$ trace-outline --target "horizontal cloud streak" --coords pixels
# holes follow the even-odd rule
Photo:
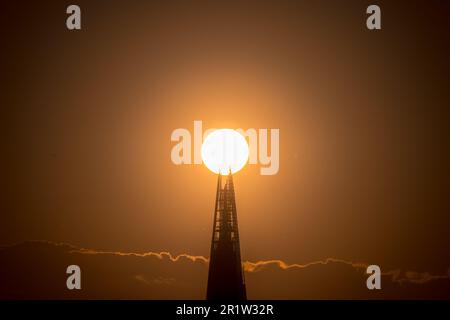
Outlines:
[[[248,261],[244,262],[244,270],[248,272],[256,272],[262,270],[265,266],[274,265],[278,266],[281,269],[285,270],[294,268],[301,269],[316,265],[326,265],[330,263],[341,263],[346,264],[358,269],[367,268],[368,264],[362,263],[355,263],[347,261],[340,259],[332,258],[328,258],[324,260],[315,261],[304,264],[298,264],[296,263],[292,264],[288,264],[281,260],[269,260],[253,262]]]
[[[258,272],[269,266],[275,266],[283,270],[294,269],[302,269],[319,265],[327,265],[333,263],[344,264],[352,267],[357,270],[365,270],[370,264],[359,262],[354,262],[333,258],[325,258],[327,259],[310,262],[305,264],[289,264],[281,260],[265,260],[254,262],[250,262],[248,261],[244,262],[244,270],[247,272]],[[382,275],[390,276],[393,282],[404,283],[408,282],[418,284],[426,283],[433,280],[450,279],[450,268],[446,275],[433,275],[428,272],[421,272],[409,271],[403,272],[399,269],[383,272],[382,272]]]
[[[364,271],[369,265],[368,263],[347,261],[342,259],[332,258],[327,258],[323,260],[313,261],[308,263],[302,264],[295,263],[289,264],[284,261],[279,259],[267,260],[262,260],[254,262],[246,261],[243,263],[244,271],[248,273],[261,271],[266,267],[275,266],[282,270],[295,269],[303,269],[319,265],[338,264],[345,264],[359,271]],[[176,262],[183,258],[195,262],[208,263],[209,259],[207,257],[198,255],[192,255],[185,253],[177,255],[173,255],[169,252],[150,252],[138,253],[130,252],[108,251],[101,251],[93,249],[77,248],[71,245],[67,245],[75,248],[70,252],[83,254],[104,255],[130,256],[141,257],[156,257],[159,259],[168,258],[171,262]],[[404,283],[408,282],[418,284],[426,283],[430,281],[444,279],[450,279],[450,268],[447,274],[441,275],[434,275],[428,272],[423,272],[407,271],[403,272],[399,269],[383,272],[382,272],[382,275],[390,276],[393,282]]]
[[[209,260],[206,256],[183,253],[175,255],[167,251],[129,252],[100,250],[88,248],[81,248],[70,244],[45,241],[28,241],[21,243],[0,247],[0,299],[26,298],[53,299],[79,298],[94,299],[204,299]],[[444,298],[450,299],[450,270],[446,270],[443,274],[396,269],[383,272],[382,289],[378,292],[367,290],[365,283],[367,278],[366,269],[369,264],[330,257],[325,259],[304,263],[289,263],[280,259],[245,261],[243,265],[245,271],[249,298],[256,299],[366,299]],[[83,272],[84,289],[79,292],[66,290],[66,267],[71,264],[79,264]],[[29,272],[29,268],[33,268],[33,272]]]
[[[71,253],[76,253],[96,255],[112,255],[123,256],[146,257],[151,257],[151,256],[159,258],[157,259],[162,259],[165,257],[169,258],[171,261],[176,262],[183,258],[184,258],[193,262],[197,262],[198,261],[206,263],[208,262],[208,258],[201,256],[196,256],[183,253],[175,256],[168,252],[153,252],[137,253],[129,252],[107,251],[97,251],[99,250],[81,248],[81,249],[72,250]]]

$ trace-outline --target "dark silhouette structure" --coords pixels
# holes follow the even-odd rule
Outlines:
[[[218,178],[214,217],[212,238],[209,267],[207,291],[207,300],[246,300],[246,290],[240,254],[240,247],[235,197],[233,181],[231,172],[230,172],[223,187],[222,186],[222,176],[220,173]]]

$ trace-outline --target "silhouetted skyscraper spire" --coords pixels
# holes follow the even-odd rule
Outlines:
[[[240,254],[240,247],[236,207],[233,180],[231,171],[227,177],[224,187],[222,187],[222,175],[218,174],[218,180],[215,207],[211,248],[208,279],[207,296],[207,300],[246,300],[246,290]]]

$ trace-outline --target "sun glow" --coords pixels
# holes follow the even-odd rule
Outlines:
[[[210,133],[205,139],[203,143],[201,152],[203,161],[207,168],[217,174],[220,172],[223,175],[228,174],[230,169],[232,174],[242,169],[248,161],[249,149],[247,142],[243,135],[232,129],[219,129]]]

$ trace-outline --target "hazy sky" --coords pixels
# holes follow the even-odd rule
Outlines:
[[[449,5],[442,1],[379,1],[382,11],[382,31],[367,31],[365,10],[371,1],[248,1],[202,2],[128,1],[77,1],[82,10],[82,31],[68,31],[65,26],[67,1],[9,2],[0,4],[2,157],[2,197],[0,221],[0,243],[6,244],[34,239],[66,242],[82,247],[116,251],[166,251],[207,256],[209,251],[217,177],[204,166],[176,166],[170,161],[171,133],[175,128],[193,129],[193,120],[202,120],[205,128],[280,128],[280,170],[276,176],[260,176],[259,165],[248,166],[234,176],[243,260],[281,259],[290,263],[304,263],[331,257],[377,264],[388,269],[401,268],[442,273],[450,267],[449,143],[450,97]]]

